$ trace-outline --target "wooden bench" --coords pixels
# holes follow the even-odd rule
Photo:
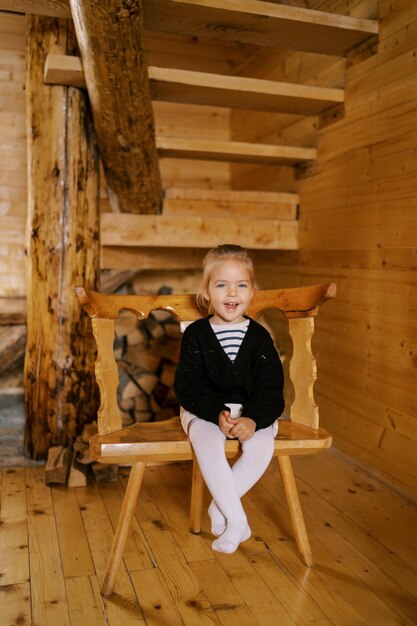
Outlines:
[[[114,320],[118,318],[122,310],[129,310],[140,319],[145,319],[152,310],[166,310],[180,321],[193,321],[202,316],[196,305],[194,295],[162,295],[154,296],[101,294],[77,287],[75,291],[80,302],[91,318],[94,336],[97,344],[96,379],[100,390],[101,402],[98,414],[98,434],[90,439],[90,452],[95,461],[111,464],[133,464],[102,586],[102,593],[106,598],[112,594],[123,553],[131,518],[137,501],[146,465],[148,461],[175,461],[194,460],[191,493],[190,531],[200,533],[204,491],[204,483],[187,436],[181,428],[179,416],[163,422],[137,423],[123,429],[117,398],[119,378],[113,351],[115,332]],[[331,436],[319,426],[319,413],[313,395],[313,386],[316,379],[316,363],[311,350],[311,340],[314,330],[314,319],[322,303],[336,295],[336,284],[331,283],[292,289],[257,291],[247,313],[254,319],[265,309],[279,309],[289,322],[289,329],[293,343],[293,354],[290,364],[290,376],[294,386],[295,399],[290,410],[290,420],[281,420],[278,434],[275,440],[275,450],[293,525],[296,542],[304,562],[308,566],[312,565],[312,556],[290,458],[295,455],[316,453],[331,446]],[[239,454],[240,446],[238,440],[226,440],[226,455],[232,459]]]

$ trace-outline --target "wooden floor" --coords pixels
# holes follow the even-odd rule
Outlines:
[[[340,625],[417,624],[417,508],[331,451],[318,456],[294,460],[316,566],[310,570],[301,563],[295,548],[276,463],[272,463],[268,472],[244,501],[254,535],[232,556],[212,552],[207,515],[202,536],[193,536],[187,530],[190,467],[185,463],[147,469],[141,503],[137,509],[115,593],[111,600],[102,601],[99,587],[129,470],[121,470],[118,483],[99,486],[92,482],[86,489],[49,488],[44,486],[43,467],[1,468],[0,577],[0,625],[72,626],[95,625],[125,626],[144,624],[173,626],[178,624],[273,625],[333,624]]]

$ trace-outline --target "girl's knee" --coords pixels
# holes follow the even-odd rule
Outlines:
[[[274,435],[273,437],[272,426],[267,428],[256,431],[252,437],[242,443],[242,449],[244,453],[255,456],[259,455],[263,457],[270,455],[272,456],[274,449]]]

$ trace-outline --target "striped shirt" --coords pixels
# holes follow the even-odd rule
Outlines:
[[[244,322],[233,324],[210,324],[216,336],[225,352],[232,362],[234,361],[238,353],[240,347],[249,325],[249,319],[242,321]]]

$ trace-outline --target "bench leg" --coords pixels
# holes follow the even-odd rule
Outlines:
[[[109,598],[113,592],[117,576],[125,546],[131,519],[136,503],[141,486],[146,464],[143,462],[133,463],[131,470],[129,479],[118,521],[116,532],[113,541],[109,558],[107,564],[101,590],[102,596]]]
[[[296,484],[290,457],[279,455],[277,458],[288,505],[297,545],[304,563],[310,568],[313,564],[312,555],[300,502],[298,491]]]
[[[196,458],[194,456],[193,461],[193,467],[192,478],[191,495],[190,518],[190,532],[197,534],[201,532],[202,513],[205,485],[204,480],[202,475]]]

